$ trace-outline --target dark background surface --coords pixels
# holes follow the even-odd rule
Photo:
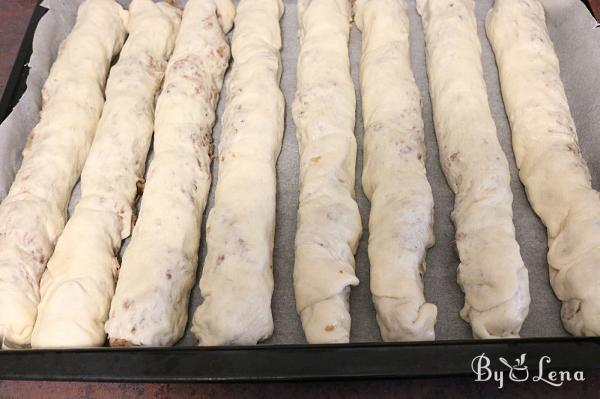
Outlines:
[[[0,381],[0,399],[25,398],[121,398],[125,399],[145,397],[154,398],[187,398],[191,397],[220,399],[224,398],[247,397],[287,399],[310,397],[327,398],[363,398],[370,397],[383,399],[403,397],[410,398],[494,398],[502,396],[517,399],[543,397],[547,399],[571,396],[581,398],[597,398],[600,391],[600,370],[590,370],[585,372],[586,382],[567,382],[561,387],[552,387],[542,382],[532,383],[509,383],[500,391],[494,382],[474,382],[474,377],[363,381],[241,384],[153,384],[58,382],[36,381]],[[0,94],[4,91],[5,86],[31,15],[37,0],[2,0],[0,10]],[[600,17],[600,0],[589,0],[591,7]]]
[[[440,398],[456,399],[463,398],[492,398],[531,399],[540,398],[549,399],[570,397],[574,398],[598,398],[600,390],[600,371],[587,372],[585,383],[572,382],[560,387],[552,387],[540,382],[528,384],[510,384],[500,390],[492,383],[472,382],[472,378],[456,378],[408,380],[362,381],[338,382],[237,384],[137,384],[103,383],[31,382],[0,382],[0,399],[25,398],[60,398],[129,399],[145,397],[159,399],[174,398],[203,398],[220,399],[243,398],[285,399],[308,398],[338,399],[373,398],[377,399]]]

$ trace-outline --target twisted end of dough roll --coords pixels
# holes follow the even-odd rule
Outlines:
[[[33,301],[21,291],[15,288],[12,282],[8,282],[0,281],[0,291],[6,294],[0,295],[0,343],[2,349],[13,349],[22,348],[28,346],[35,321],[37,301]]]
[[[560,223],[560,228],[554,237],[549,229],[549,241],[548,262],[550,266],[550,283],[557,296],[562,302],[561,317],[565,329],[575,336],[600,336],[600,280],[598,273],[600,262],[600,205],[599,193],[591,188],[584,191],[571,191],[573,198],[570,212]]]
[[[413,300],[408,302],[404,299],[373,296],[373,300],[377,313],[376,317],[380,330],[382,338],[385,342],[434,340],[435,336],[434,328],[437,316],[437,308],[434,304]]]
[[[507,338],[518,337],[522,325],[528,313],[530,301],[528,272],[522,260],[518,243],[516,242],[511,210],[509,206],[513,197],[507,189],[503,200],[502,190],[496,191],[495,195],[478,201],[464,201],[457,205],[453,213],[454,220],[462,220],[462,224],[457,223],[457,245],[461,260],[458,270],[457,281],[465,295],[465,304],[460,314],[463,319],[471,324],[474,338],[484,339],[489,338]],[[486,212],[496,220],[486,219]],[[496,209],[495,214],[490,209]]]
[[[482,310],[478,310],[471,306],[469,302],[465,300],[465,306],[461,309],[460,314],[463,319],[471,324],[474,338],[479,339],[502,338],[518,338],[520,330],[529,310],[530,298],[529,293],[528,272],[524,267],[517,272],[518,286],[513,297],[502,303],[489,309]]]
[[[422,303],[415,301],[405,302],[401,299],[395,298],[379,297],[373,296],[373,302],[377,311],[377,323],[381,332],[381,337],[385,342],[406,341],[431,341],[435,339],[435,333],[434,329],[437,316],[437,306],[428,302]]]
[[[23,199],[21,195],[6,198],[0,207],[0,343],[3,348],[20,348],[29,346],[37,314],[37,307],[40,299],[39,284],[39,279],[45,267],[48,254],[52,252],[53,243],[63,226],[64,221],[59,218],[60,211],[46,201],[38,201],[33,199]],[[44,228],[40,228],[43,216],[47,217]]]
[[[312,343],[349,343],[350,335],[351,320],[349,312],[349,301],[350,287],[346,287],[342,292],[324,300],[309,306],[300,312],[300,315],[307,342]]]
[[[570,333],[577,336],[600,336],[600,311],[600,299],[597,297],[591,297],[586,299],[572,299],[568,301],[563,301],[561,309],[561,319],[566,330]]]
[[[573,251],[574,254],[578,253],[584,255],[576,262],[569,262],[569,259],[553,259],[553,252],[558,248],[551,245],[549,256],[551,284],[558,298],[562,301],[561,318],[565,329],[570,333],[577,336],[600,336],[600,284],[597,272],[600,262],[600,252],[597,246],[586,249],[580,248]],[[593,240],[598,241],[599,234],[595,236],[588,236]],[[553,269],[560,266],[559,270]]]
[[[198,345],[203,346],[226,345],[254,345],[272,335],[273,331],[273,321],[270,306],[270,299],[246,298],[242,301],[231,300],[231,296],[220,295],[216,296],[211,295],[206,297],[204,301],[198,308],[194,314],[192,331],[199,341]],[[267,308],[265,309],[261,304],[265,304]]]

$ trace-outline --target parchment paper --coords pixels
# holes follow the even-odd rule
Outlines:
[[[408,0],[411,25],[412,63],[417,82],[421,90],[427,149],[427,171],[435,202],[435,228],[436,244],[428,253],[425,286],[427,300],[439,306],[435,337],[439,340],[471,338],[470,328],[457,314],[463,304],[463,295],[456,283],[456,269],[459,262],[453,242],[455,229],[450,220],[454,198],[441,171],[432,120],[431,107],[427,86],[424,43],[420,18],[415,9],[414,0]],[[298,150],[291,110],[295,89],[296,65],[298,49],[296,1],[286,0],[286,11],[282,21],[284,45],[282,54],[284,70],[281,83],[286,99],[286,127],[282,150],[278,163],[277,223],[274,256],[275,288],[272,307],[275,321],[275,333],[266,343],[305,343],[299,319],[295,311],[292,276],[298,195]],[[561,62],[562,77],[575,119],[584,156],[590,168],[595,189],[600,186],[600,137],[596,132],[600,125],[600,30],[595,29],[597,24],[583,4],[576,0],[542,0],[546,10],[549,30]],[[511,166],[514,216],[517,235],[524,261],[529,271],[531,298],[530,312],[521,332],[521,337],[567,336],[559,317],[560,305],[549,286],[545,229],[528,204],[523,187],[519,182],[511,145],[510,132],[501,98],[495,61],[485,34],[484,17],[493,0],[477,0],[477,10],[485,76],[491,109],[496,123],[499,138]],[[32,127],[37,123],[40,104],[40,91],[60,43],[74,24],[77,6],[82,0],[46,0],[44,5],[50,9],[37,28],[27,90],[13,112],[0,127],[0,199],[6,195],[21,160],[21,150]],[[363,234],[356,258],[356,270],[361,284],[352,290],[351,301],[352,327],[351,341],[356,342],[380,341],[369,289],[369,265],[367,253],[369,203],[360,187],[363,131],[358,76],[361,38],[358,30],[353,26],[350,44],[350,54],[357,97],[356,127],[355,131],[358,143],[356,194],[363,222]],[[199,275],[206,251],[205,230],[206,215],[212,206],[218,166],[216,160],[213,166],[213,185],[202,228]],[[197,284],[191,297],[190,312],[195,309],[201,298]],[[186,335],[179,344],[191,345],[196,342],[188,328]],[[220,125],[218,120],[214,130],[215,143],[219,143]],[[76,187],[70,206],[71,211],[80,197]],[[223,114],[223,92],[217,114]]]

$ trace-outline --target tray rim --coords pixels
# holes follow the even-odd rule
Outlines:
[[[26,80],[28,76],[29,70],[28,64],[32,53],[33,39],[38,23],[48,10],[40,4],[44,0],[37,0],[37,4],[34,8],[13,65],[0,100],[0,123],[2,123],[10,114],[24,92],[26,87]]]
[[[101,348],[41,350],[30,349],[14,350],[0,350],[0,380],[100,381],[105,382],[255,382],[401,378],[413,378],[474,375],[470,363],[474,356],[484,353],[491,358],[493,366],[500,367],[498,356],[517,357],[523,353],[532,354],[525,363],[530,370],[539,370],[539,357],[546,355],[551,357],[553,361],[546,370],[583,370],[600,369],[600,337],[544,337],[483,340],[446,340],[415,342],[330,344],[315,345],[301,344],[199,347],[182,346],[172,347]],[[37,1],[0,101],[0,124],[10,114],[25,90],[34,35],[38,23],[48,10]],[[412,362],[404,361],[408,356]]]
[[[97,381],[108,382],[239,382],[318,381],[360,379],[423,378],[458,376],[475,376],[471,364],[475,357],[484,354],[490,359],[491,370],[503,370],[499,357],[515,359],[526,353],[526,365],[532,376],[538,372],[541,356],[549,356],[552,363],[544,365],[543,371],[580,371],[600,369],[600,337],[559,337],[555,338],[529,338],[482,340],[463,340],[395,343],[380,343],[265,345],[229,347],[186,347],[102,348],[51,350],[0,350],[0,379],[13,380]]]

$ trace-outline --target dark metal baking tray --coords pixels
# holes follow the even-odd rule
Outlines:
[[[169,382],[249,381],[253,382],[272,381],[451,376],[456,375],[473,375],[472,360],[483,353],[490,359],[490,369],[508,371],[499,360],[501,356],[511,361],[526,353],[524,366],[533,374],[537,373],[542,356],[548,356],[552,363],[544,363],[544,370],[579,370],[600,369],[600,338],[563,337],[559,338],[534,338],[478,341],[474,340],[396,343],[372,343],[325,345],[268,345],[229,347],[115,348],[53,350],[0,350],[0,379]],[[25,90],[28,71],[27,63],[31,54],[34,32],[46,9],[38,5],[35,9],[0,103],[0,122],[7,117]]]

